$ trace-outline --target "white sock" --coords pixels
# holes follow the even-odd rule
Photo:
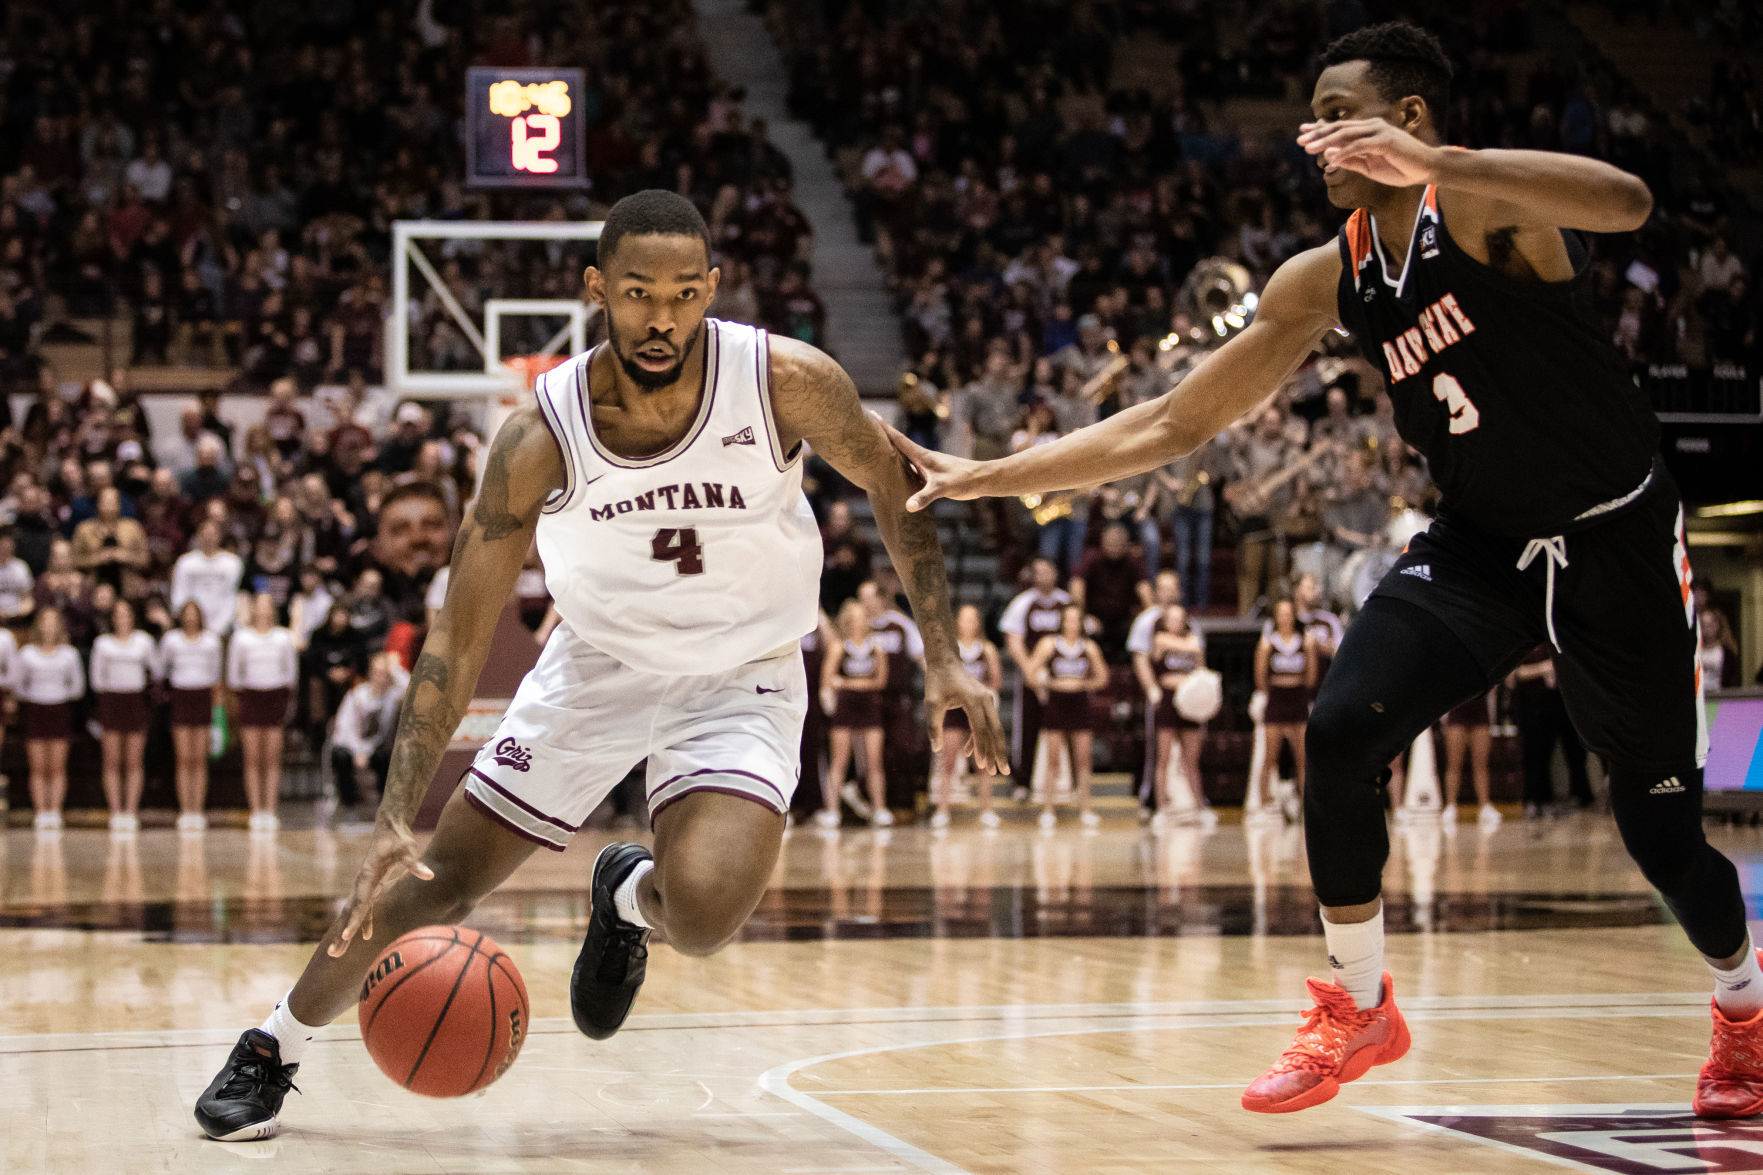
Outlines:
[[[275,1037],[278,1042],[281,1060],[284,1065],[300,1063],[319,1027],[307,1025],[299,1021],[291,1012],[288,1005],[290,993],[279,1001],[259,1029]]]
[[[1759,967],[1756,954],[1747,936],[1743,960],[1731,970],[1724,970],[1709,964],[1715,977],[1715,1000],[1724,1015],[1731,1021],[1748,1021],[1763,1011],[1763,968]]]
[[[637,865],[615,892],[615,905],[620,918],[629,923],[651,929],[651,924],[643,917],[637,898],[638,885],[654,868],[653,861],[646,860]]]
[[[1324,920],[1325,935],[1334,982],[1348,992],[1362,1011],[1378,1007],[1383,1000],[1381,979],[1384,968],[1384,930],[1382,909],[1371,918],[1360,923],[1338,924]]]

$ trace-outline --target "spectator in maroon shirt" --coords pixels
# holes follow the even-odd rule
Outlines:
[[[1134,616],[1141,606],[1140,585],[1143,570],[1141,562],[1133,553],[1127,528],[1115,522],[1104,530],[1100,546],[1086,554],[1068,586],[1073,599],[1102,625],[1096,639],[1110,663],[1126,661],[1126,643]]]

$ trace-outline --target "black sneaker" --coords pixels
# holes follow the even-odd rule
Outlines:
[[[197,1101],[194,1113],[199,1126],[209,1138],[219,1141],[248,1141],[268,1138],[277,1131],[279,1111],[287,1092],[291,1089],[298,1064],[282,1065],[277,1038],[256,1028],[244,1031],[223,1068]]]
[[[591,911],[589,927],[572,974],[570,990],[571,1010],[577,1028],[591,1039],[604,1040],[616,1033],[627,1017],[646,976],[647,942],[652,931],[620,919],[614,893],[640,863],[654,859],[648,850],[636,844],[616,842],[605,847],[596,858],[591,885]]]

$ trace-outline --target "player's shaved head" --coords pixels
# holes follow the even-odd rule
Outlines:
[[[620,242],[628,236],[665,235],[697,237],[704,245],[704,268],[709,269],[711,249],[710,233],[703,216],[691,201],[674,192],[660,189],[648,189],[633,194],[616,202],[604,220],[597,248],[597,265],[604,272],[613,273],[611,260]]]

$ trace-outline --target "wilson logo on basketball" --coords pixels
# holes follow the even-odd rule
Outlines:
[[[524,773],[530,770],[532,755],[530,751],[522,747],[511,738],[505,737],[496,745],[493,758],[495,762]]]
[[[504,1058],[497,1069],[493,1079],[499,1079],[514,1062],[521,1048],[524,1034],[521,1008],[514,1008],[509,1011],[509,1042]]]
[[[376,986],[386,978],[403,967],[403,959],[400,953],[394,950],[385,955],[365,979],[361,992],[360,999],[365,1001]]]

